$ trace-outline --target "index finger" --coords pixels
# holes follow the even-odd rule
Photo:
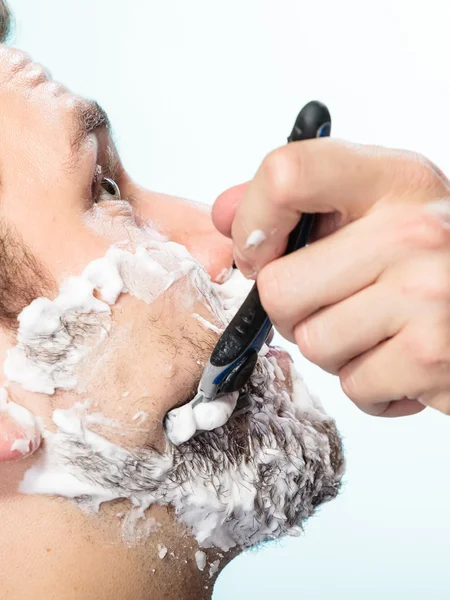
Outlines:
[[[400,190],[404,193],[405,180],[409,186],[419,165],[429,166],[424,159],[411,153],[370,146],[363,146],[327,138],[321,138],[291,143],[278,149],[267,155],[237,206],[231,230],[237,266],[247,275],[254,275],[266,264],[284,253],[288,236],[300,219],[303,212],[314,213],[340,213],[346,223],[363,215],[379,200]]]

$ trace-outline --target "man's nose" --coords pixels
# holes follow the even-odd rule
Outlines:
[[[212,221],[210,207],[205,205],[169,195],[151,192],[151,196],[138,211],[141,216],[150,220],[157,226],[160,231],[170,239],[185,246],[189,251],[207,270],[213,281],[220,280],[221,276],[232,266],[232,244],[230,240],[217,231]]]

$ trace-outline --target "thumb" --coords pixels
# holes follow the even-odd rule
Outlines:
[[[219,232],[228,237],[231,237],[231,229],[237,207],[244,195],[248,186],[247,182],[232,187],[223,192],[216,200],[212,209],[212,219],[215,226]]]
[[[408,200],[420,199],[424,170],[428,173],[428,166],[414,155],[403,152],[368,146],[362,146],[328,138],[322,138],[291,143],[276,150],[267,155],[236,207],[232,227],[232,234],[236,264],[247,275],[260,271],[265,265],[283,254],[289,234],[300,220],[302,213],[336,213],[340,222],[348,223],[365,215],[379,202],[403,201],[407,193]],[[448,194],[448,188],[435,177],[436,194]]]
[[[31,413],[23,407],[15,403],[8,400],[6,391],[3,387],[0,391],[0,462],[15,460],[31,454],[38,448],[41,442],[41,434],[37,422]]]

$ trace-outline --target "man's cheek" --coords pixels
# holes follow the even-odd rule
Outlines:
[[[232,251],[232,245],[231,241],[226,239],[216,231],[204,235],[200,244],[191,243],[186,245],[196,260],[203,266],[210,276],[213,282],[222,283],[231,268],[233,262]]]
[[[82,396],[89,399],[89,421],[95,431],[112,441],[131,449],[151,446],[163,450],[166,443],[163,427],[165,414],[173,407],[188,400],[194,394],[203,364],[214,342],[215,336],[199,330],[202,326],[188,314],[167,314],[164,297],[149,306],[125,294],[113,308],[112,326],[107,339],[94,349],[81,366],[78,374],[79,388],[83,390]]]
[[[136,217],[130,202],[123,200],[107,200],[95,204],[83,215],[82,220],[84,226],[89,232],[101,237],[111,242],[121,242],[126,241],[132,246],[136,246],[151,241],[154,236],[150,234],[150,229],[149,224]]]

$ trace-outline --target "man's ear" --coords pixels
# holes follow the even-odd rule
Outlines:
[[[3,43],[7,40],[11,30],[12,20],[12,15],[10,10],[5,0],[0,0],[0,42]]]

